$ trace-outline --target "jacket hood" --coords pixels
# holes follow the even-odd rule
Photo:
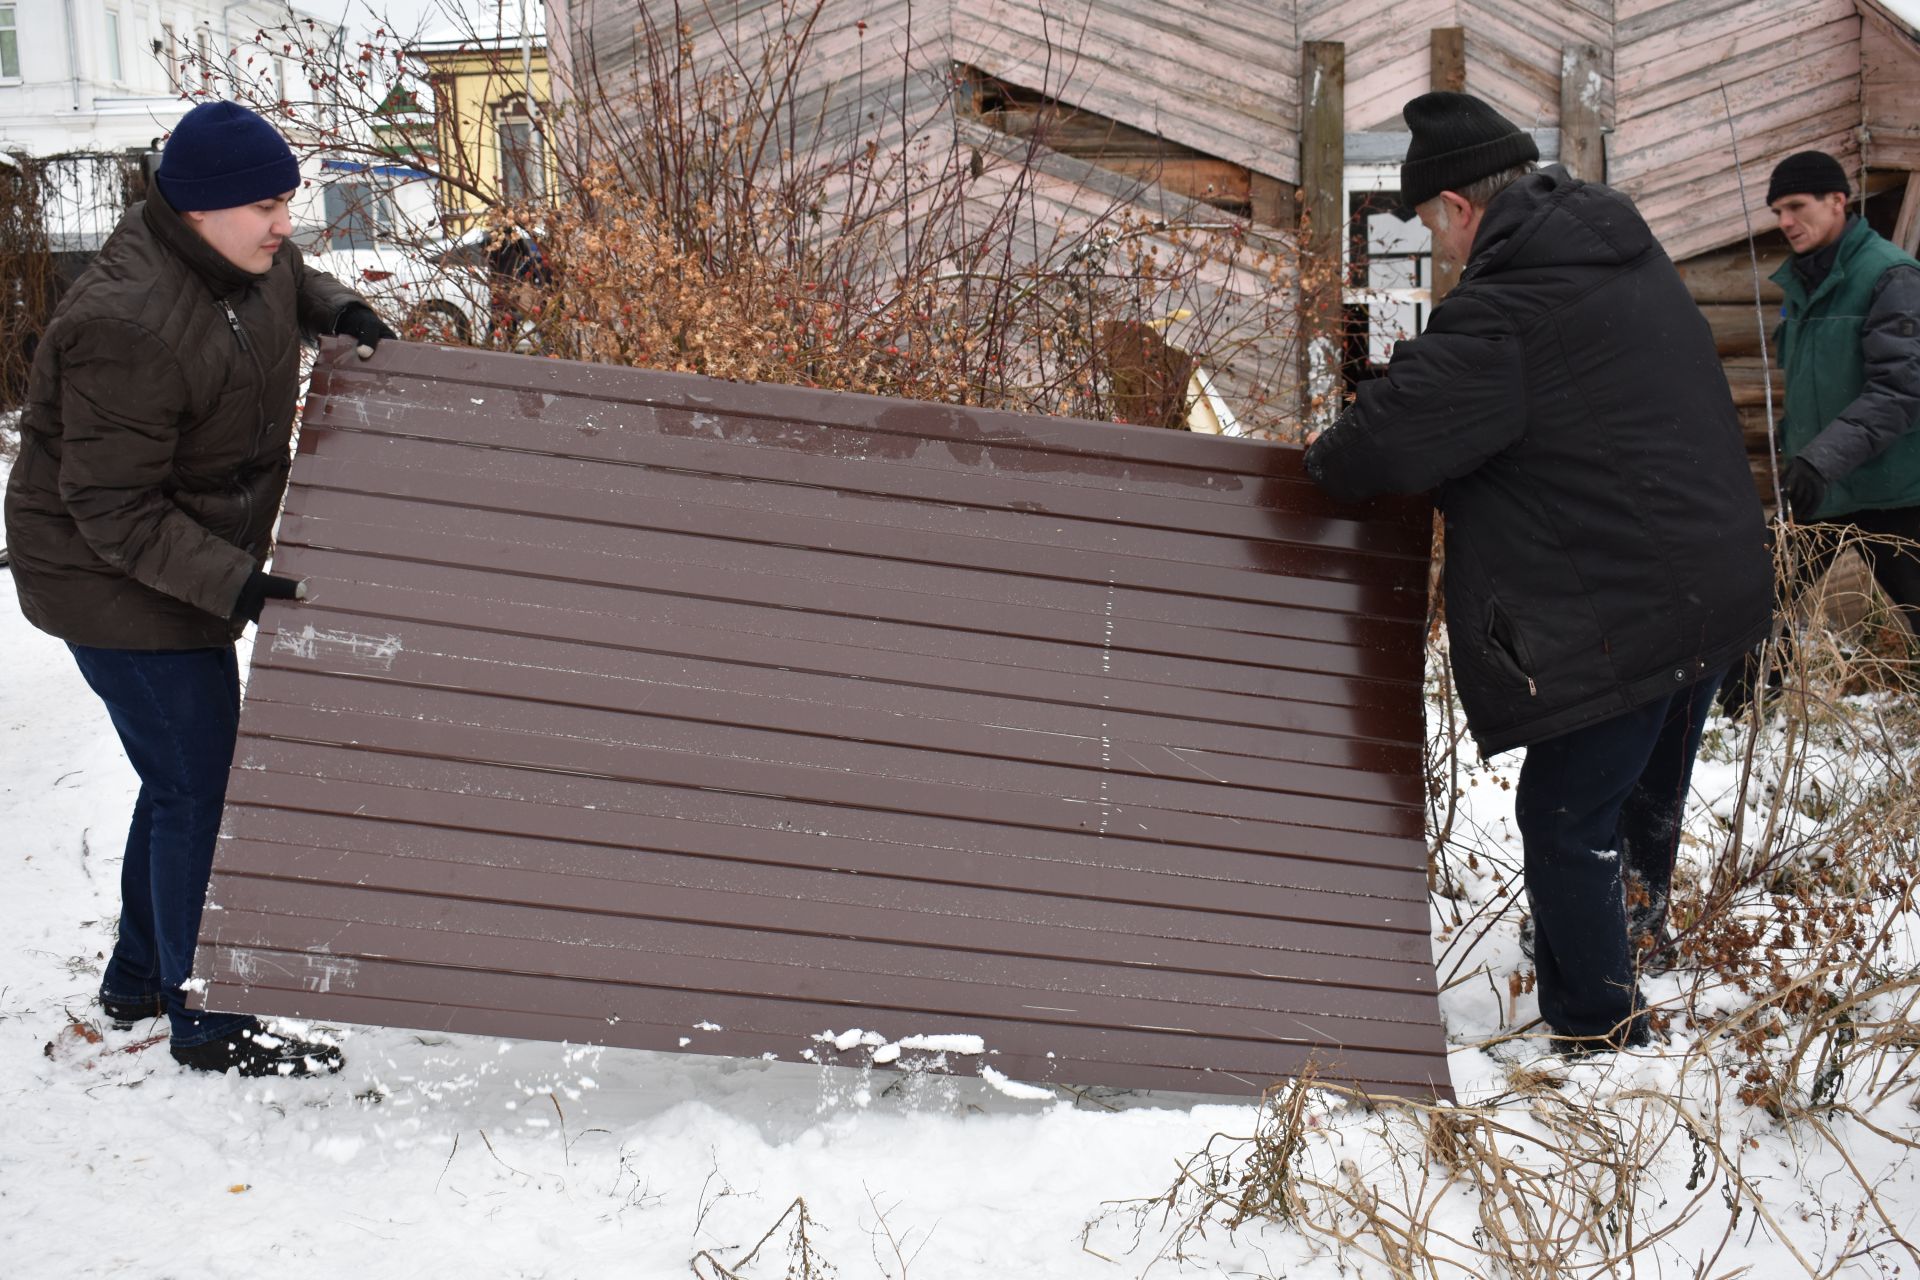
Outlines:
[[[1463,278],[1499,271],[1550,266],[1617,266],[1632,262],[1657,246],[1650,230],[1628,199],[1608,187],[1575,179],[1562,166],[1554,165],[1518,180],[1494,198],[1486,211]]]

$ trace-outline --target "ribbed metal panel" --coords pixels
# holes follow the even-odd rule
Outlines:
[[[1395,1091],[1447,1092],[1426,906],[1419,687],[1429,528],[1424,506],[1335,507],[1302,478],[1297,451],[1217,438],[388,342],[370,363],[327,354],[309,400],[276,566],[310,580],[310,601],[269,608],[258,637],[198,965],[210,1006],[377,1024],[717,1053],[860,1062],[815,1038],[825,1032],[979,1036],[987,1055],[947,1054],[953,1069],[989,1065],[1017,1079],[1246,1093],[1315,1061],[1328,1074]]]

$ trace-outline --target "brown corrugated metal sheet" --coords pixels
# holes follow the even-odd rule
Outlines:
[[[1424,506],[1336,507],[1301,477],[1297,451],[1209,437],[391,343],[368,363],[326,356],[309,400],[276,567],[310,579],[308,603],[269,609],[258,638],[198,965],[211,1007],[379,1024],[715,1053],[856,1061],[816,1038],[825,1032],[978,1036],[986,1055],[948,1054],[949,1065],[1035,1080],[1244,1093],[1317,1061],[1328,1074],[1395,1091],[1448,1090],[1428,933],[1421,774],[1421,649],[1429,528]]]

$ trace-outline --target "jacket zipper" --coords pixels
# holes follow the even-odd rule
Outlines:
[[[230,302],[223,298],[218,300],[217,304],[222,310],[229,326],[235,337],[242,352],[251,354],[251,348],[235,311]]]
[[[267,426],[264,413],[264,371],[248,340],[234,308],[228,300],[223,298],[216,300],[242,352],[247,354],[256,374],[256,428],[247,460],[250,465],[257,459]],[[242,480],[241,491],[243,507],[242,534],[251,525],[253,503],[250,491]]]

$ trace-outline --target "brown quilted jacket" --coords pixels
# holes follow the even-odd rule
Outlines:
[[[22,424],[22,445],[5,496],[6,531],[21,608],[32,624],[68,642],[101,648],[176,649],[224,645],[239,633],[229,618],[249,573],[263,562],[287,480],[302,338],[329,332],[342,309],[360,298],[332,277],[307,269],[291,240],[282,246],[267,272],[256,277],[225,261],[156,196],[132,208],[60,304],[36,352]]]

